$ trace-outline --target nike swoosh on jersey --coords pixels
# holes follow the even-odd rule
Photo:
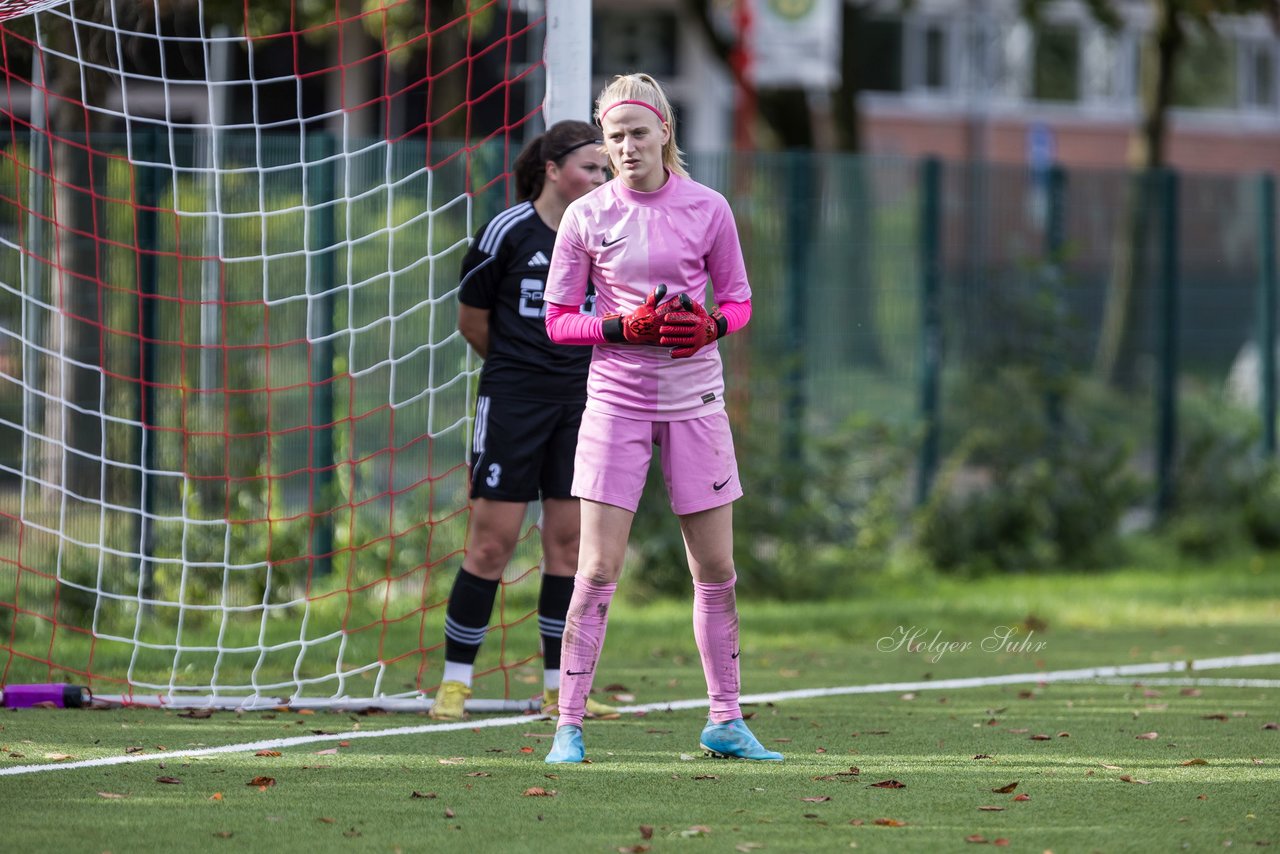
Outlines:
[[[718,492],[725,486],[726,486],[732,478],[732,476],[719,483],[713,483],[713,490]]]
[[[628,235],[624,234],[611,240],[607,239],[608,238],[602,239],[601,247],[604,248],[614,245],[626,239]]]

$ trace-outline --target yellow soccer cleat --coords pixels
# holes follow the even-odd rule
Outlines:
[[[472,696],[472,688],[458,681],[443,681],[440,686],[433,704],[428,713],[432,719],[444,721],[460,721],[467,717],[465,710],[465,701]]]
[[[552,717],[558,716],[558,703],[559,689],[544,689],[541,711],[544,715]],[[588,717],[599,717],[618,714],[618,710],[614,707],[588,698],[586,702],[586,711]]]

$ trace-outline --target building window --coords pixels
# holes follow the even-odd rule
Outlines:
[[[855,31],[857,41],[855,57],[856,79],[859,88],[869,91],[898,92],[903,91],[903,28],[901,20],[895,19],[867,18]]]
[[[1235,109],[1240,105],[1237,93],[1237,43],[1231,39],[1211,34],[1197,32],[1188,34],[1188,40],[1174,73],[1173,104],[1177,107],[1208,109]],[[1149,68],[1144,68],[1143,74],[1155,73]]]
[[[1245,109],[1269,111],[1277,111],[1277,59],[1276,50],[1273,44],[1262,42],[1245,42],[1240,45],[1241,85],[1241,104]]]
[[[1032,97],[1040,101],[1075,102],[1080,100],[1080,41],[1077,29],[1069,26],[1045,25],[1036,29],[1035,48],[1033,64]]]
[[[637,11],[604,9],[596,11],[593,20],[593,46],[592,67],[596,75],[611,78],[615,75],[631,73],[640,68],[658,78],[674,78],[677,71],[676,53],[678,29],[675,12],[661,10],[649,10]]]
[[[924,75],[923,84],[925,88],[932,90],[941,90],[946,88],[948,83],[948,47],[947,32],[940,23],[928,23],[924,29]]]

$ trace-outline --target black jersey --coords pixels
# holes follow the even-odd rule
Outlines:
[[[528,200],[505,210],[480,229],[462,262],[459,301],[469,306],[490,311],[488,353],[481,372],[479,394],[563,401],[585,399],[587,376],[592,353],[591,346],[558,345],[550,340],[546,330],[543,296],[556,234],[541,218]],[[589,285],[583,313],[594,313],[595,290]]]

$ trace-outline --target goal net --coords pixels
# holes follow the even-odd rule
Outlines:
[[[508,171],[522,143],[543,128],[546,15],[541,0],[281,0],[269,4],[199,0],[0,1],[0,196],[0,684],[71,682],[134,704],[237,706],[422,703],[439,682],[443,653],[443,605],[466,545],[469,425],[477,363],[456,331],[456,285],[461,256],[477,226],[512,201]],[[533,512],[477,666],[477,693],[520,706],[541,692],[535,610],[539,555]]]

